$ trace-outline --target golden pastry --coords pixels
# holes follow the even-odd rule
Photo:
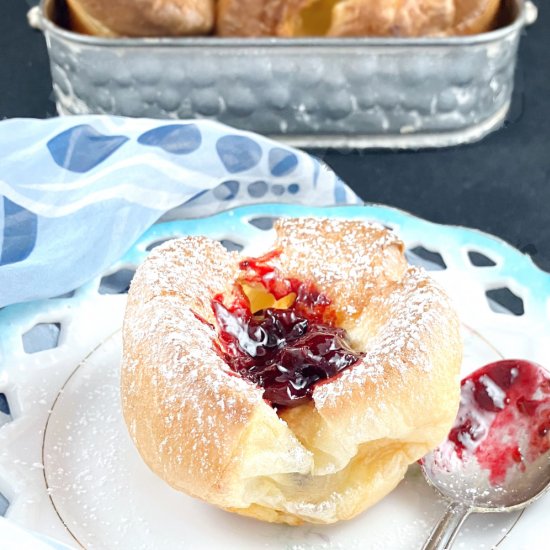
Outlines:
[[[263,520],[296,524],[304,522],[329,523],[353,517],[389,493],[403,477],[409,465],[439,444],[449,432],[459,406],[461,349],[458,320],[443,290],[421,269],[408,266],[403,254],[403,244],[393,233],[380,225],[354,221],[307,218],[279,220],[276,224],[276,241],[269,254],[252,260],[227,251],[218,243],[202,237],[188,237],[158,246],[137,272],[130,289],[123,331],[124,348],[121,385],[123,412],[130,434],[143,459],[153,471],[173,487],[224,509]]]
[[[77,32],[104,37],[146,37],[194,35],[209,34],[213,28],[215,16],[215,0],[67,0],[71,28]]]
[[[423,36],[448,36],[481,33],[492,29],[500,6],[500,0],[269,0],[261,2],[254,0],[220,0],[218,5],[217,24],[218,33],[224,36],[276,36],[285,37],[328,36],[337,37],[356,36],[418,37]]]

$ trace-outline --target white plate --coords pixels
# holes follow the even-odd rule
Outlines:
[[[145,467],[129,439],[120,411],[119,390],[120,330],[125,300],[123,295],[99,295],[99,280],[79,290],[74,297],[9,308],[0,314],[10,316],[12,330],[0,339],[0,352],[8,362],[1,373],[0,389],[9,396],[14,420],[0,428],[0,490],[12,501],[6,515],[26,527],[85,548],[190,548],[199,550],[216,548],[292,550],[364,549],[407,550],[420,547],[446,504],[425,484],[417,465],[411,467],[404,481],[387,497],[354,520],[331,526],[292,527],[266,524],[224,512],[171,489]],[[247,244],[261,231],[248,224],[248,220],[268,215],[321,213],[349,217],[376,218],[397,227],[410,248],[420,244],[440,253],[449,268],[433,273],[449,291],[463,320],[466,351],[462,374],[501,357],[522,357],[548,365],[550,356],[544,334],[549,328],[547,302],[550,291],[550,278],[537,280],[541,273],[532,266],[532,279],[509,276],[507,265],[512,259],[517,272],[523,257],[499,241],[459,228],[439,228],[436,236],[430,224],[382,207],[317,210],[279,206],[246,208],[196,223],[179,222],[152,229],[115,269],[132,268],[143,258],[147,245],[175,234],[196,232]],[[463,527],[455,547],[470,550],[498,547],[513,550],[544,547],[550,535],[544,512],[550,501],[548,496],[522,514],[511,514],[472,516]],[[20,336],[38,323],[61,323],[60,339],[56,348],[32,354],[24,353]],[[519,316],[493,312],[485,297],[485,290],[505,284],[524,299],[525,315]],[[459,261],[468,250],[478,250],[495,260],[496,266],[480,269]],[[528,283],[548,282],[548,294],[537,294],[544,307],[532,307]]]

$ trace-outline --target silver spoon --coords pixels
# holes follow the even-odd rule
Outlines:
[[[424,545],[422,550],[445,550],[450,549],[463,523],[471,513],[506,512],[516,511],[527,506],[543,495],[550,487],[550,449],[539,456],[529,453],[527,447],[531,441],[529,429],[522,425],[518,431],[518,448],[526,449],[519,464],[507,469],[504,477],[496,482],[490,471],[479,464],[475,454],[479,444],[493,435],[490,430],[493,420],[500,414],[510,414],[508,407],[517,407],[517,393],[514,397],[515,401],[509,405],[510,400],[505,394],[497,395],[495,400],[499,405],[503,403],[502,408],[496,407],[490,413],[479,408],[472,413],[473,384],[463,383],[460,408],[457,423],[464,422],[465,418],[479,422],[477,431],[470,429],[462,439],[466,444],[461,446],[459,458],[456,453],[456,432],[453,443],[451,436],[438,448],[424,457],[422,461],[422,470],[429,484],[437,490],[449,503],[446,511]],[[537,427],[537,417],[527,420]],[[491,392],[486,392],[495,397],[495,391],[491,380]],[[496,441],[500,444],[504,439],[500,432]],[[514,409],[515,419],[520,418],[520,414]],[[544,406],[545,410],[549,399],[545,397]],[[498,403],[499,398],[504,398],[508,400]],[[535,456],[534,460],[528,460],[529,456]]]

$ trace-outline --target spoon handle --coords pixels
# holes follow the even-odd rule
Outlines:
[[[450,549],[463,523],[471,512],[471,508],[467,505],[453,501],[448,507],[446,511],[432,532],[422,549],[423,550],[446,550]]]

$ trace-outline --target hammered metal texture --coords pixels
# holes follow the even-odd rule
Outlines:
[[[305,137],[305,141],[327,136],[353,139],[358,136],[371,137],[374,144],[392,146],[438,146],[478,139],[502,122],[511,98],[516,57],[521,26],[499,35],[494,41],[436,42],[407,46],[397,43],[391,46],[358,41],[328,45],[247,46],[243,41],[222,45],[209,43],[207,37],[191,46],[158,43],[147,47],[133,45],[128,40],[119,45],[71,40],[71,33],[55,33],[52,24],[45,29],[58,108],[62,114],[106,114],[171,119],[212,118],[236,127],[274,136]],[[422,141],[422,136],[430,136],[429,141]]]

